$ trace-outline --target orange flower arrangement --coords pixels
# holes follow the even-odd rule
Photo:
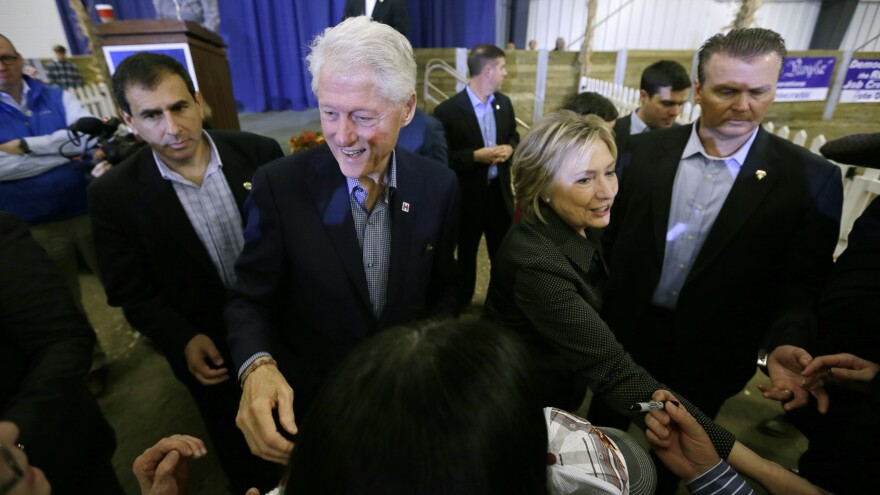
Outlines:
[[[290,137],[289,144],[291,153],[308,149],[318,146],[324,143],[325,139],[322,133],[318,132],[304,131],[299,134],[301,135]]]

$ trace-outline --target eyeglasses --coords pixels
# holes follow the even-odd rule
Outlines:
[[[5,56],[0,56],[0,63],[1,63],[8,66],[12,65],[18,61],[18,55],[3,55]]]
[[[23,477],[24,473],[18,463],[14,458],[9,450],[0,443],[0,495],[7,495]]]

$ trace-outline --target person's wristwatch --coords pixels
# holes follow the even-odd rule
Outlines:
[[[31,153],[31,150],[27,142],[24,138],[20,138],[22,139],[19,139],[19,148],[22,154],[26,155]]]
[[[764,374],[768,374],[768,370],[767,366],[768,358],[769,353],[764,349],[760,349],[758,354],[757,363],[756,363],[758,367]]]

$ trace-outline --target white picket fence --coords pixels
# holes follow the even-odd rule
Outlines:
[[[854,223],[874,198],[880,195],[880,170],[868,168],[858,175],[856,167],[842,164],[831,161],[840,168],[844,183],[844,197],[838,243],[834,253],[835,259],[846,247],[848,237]],[[785,139],[789,139],[795,144],[805,147],[808,140],[807,132],[802,129],[792,135],[788,126],[783,126],[777,129],[772,122],[766,122],[763,126],[767,131]],[[820,134],[810,141],[809,148],[813,153],[820,154],[819,150],[826,142],[824,135]]]
[[[91,113],[95,116],[101,118],[109,118],[117,116],[117,108],[111,92],[105,83],[98,83],[78,88],[74,88],[70,90],[74,93],[82,105]]]

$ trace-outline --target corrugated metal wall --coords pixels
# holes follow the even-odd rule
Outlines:
[[[731,23],[740,5],[736,0],[598,0],[597,20],[600,24],[596,30],[594,51],[612,51],[622,49],[696,49],[706,39]],[[586,22],[586,0],[531,0],[527,39],[537,39],[539,48],[553,48],[556,37],[563,37],[571,50],[578,50]],[[802,50],[808,48],[821,4],[820,0],[768,0],[757,13],[757,25],[775,30],[784,36],[789,50]]]
[[[880,51],[880,38],[877,37],[880,32],[880,1],[875,0],[871,1],[861,0],[857,8],[852,21],[840,47],[841,50],[855,50],[871,52],[876,52]]]

